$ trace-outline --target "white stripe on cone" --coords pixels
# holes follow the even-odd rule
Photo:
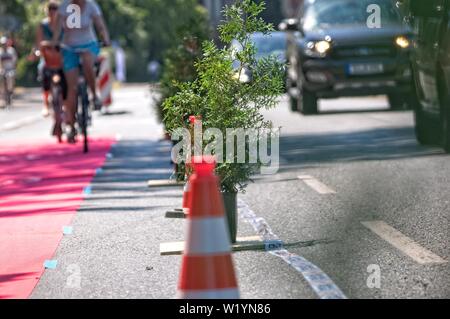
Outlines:
[[[179,291],[177,298],[180,299],[239,299],[239,292],[237,288],[230,289],[225,289],[203,290],[189,290]]]
[[[103,88],[99,88],[101,89],[100,93],[102,101],[106,101],[110,96],[112,89],[113,84],[111,80],[107,82]]]
[[[229,233],[226,231],[228,228],[223,217],[217,218],[192,218],[188,221],[190,224],[188,228],[187,240],[185,250],[185,254],[189,255],[220,254],[230,252],[230,242]]]

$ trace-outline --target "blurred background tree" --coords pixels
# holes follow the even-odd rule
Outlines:
[[[127,54],[127,65],[128,81],[133,82],[149,81],[147,66],[150,61],[164,62],[167,50],[171,50],[180,45],[180,31],[185,25],[192,29],[192,21],[199,23],[197,30],[193,30],[193,33],[204,32],[208,27],[208,20],[210,16],[199,4],[204,4],[209,0],[96,0],[102,9],[113,40],[120,44]],[[13,38],[20,57],[18,68],[18,81],[20,85],[36,85],[36,64],[29,62],[26,58],[34,43],[35,30],[41,19],[45,17],[45,5],[47,1],[41,0],[0,0],[0,35],[7,34]],[[281,19],[280,12],[280,0],[268,1],[268,9],[264,17],[267,21],[276,24]],[[223,8],[218,6],[217,11]],[[208,31],[206,37],[210,36]]]
[[[176,30],[176,34],[172,44],[165,53],[164,60],[164,68],[161,79],[160,92],[157,103],[160,120],[163,121],[164,117],[162,105],[167,98],[175,95],[179,90],[179,84],[192,81],[197,77],[197,72],[194,64],[201,58],[202,52],[202,46],[203,42],[209,39],[210,34],[208,26],[208,21],[207,12],[204,7],[197,5],[194,13],[190,15],[190,19],[183,24]]]
[[[162,62],[166,50],[174,46],[174,40],[181,25],[186,25],[199,13],[196,9],[198,5],[198,0],[98,0],[97,3],[101,6],[105,19],[110,30],[112,40],[117,41],[123,48],[127,55],[127,65],[128,81],[133,82],[148,81],[147,65],[149,61],[154,60]],[[27,56],[34,44],[35,30],[39,23],[45,16],[45,7],[46,1],[38,0],[0,0],[0,35],[6,34],[13,38],[20,57],[18,68],[18,82],[22,85],[35,85],[36,73],[36,63],[27,62]],[[13,19],[16,23],[8,23]],[[207,20],[201,21],[207,25]]]

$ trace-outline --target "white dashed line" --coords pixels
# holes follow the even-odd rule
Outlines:
[[[9,122],[5,124],[0,127],[0,131],[9,131],[17,129],[23,126],[32,124],[42,119],[42,116],[37,115],[35,116],[31,116],[24,118],[20,120]]]
[[[446,263],[447,261],[432,252],[421,246],[408,237],[403,234],[383,221],[369,221],[367,222],[362,222],[362,224],[380,237],[399,250],[411,258],[418,263],[423,265],[428,264],[437,264]]]
[[[303,182],[318,193],[323,195],[330,194],[336,194],[336,191],[332,189],[318,180],[312,176],[308,175],[302,175],[298,176],[298,179],[302,180]]]

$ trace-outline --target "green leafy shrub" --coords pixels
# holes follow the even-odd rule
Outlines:
[[[227,128],[258,129],[271,129],[271,122],[265,121],[261,112],[264,108],[268,109],[275,106],[278,98],[283,93],[283,77],[284,67],[275,57],[271,57],[255,60],[256,50],[250,39],[250,35],[255,32],[268,33],[273,30],[273,26],[264,22],[259,16],[265,7],[264,1],[258,4],[251,0],[241,0],[230,6],[224,8],[225,21],[219,28],[220,37],[226,47],[220,48],[212,42],[204,42],[203,47],[203,56],[196,64],[197,78],[187,83],[178,83],[179,92],[175,95],[166,99],[163,105],[165,114],[164,119],[167,130],[171,133],[180,128],[189,128],[188,119],[190,115],[198,115],[202,117],[203,129],[216,128],[225,134]],[[222,190],[228,192],[243,191],[251,177],[261,165],[260,161],[255,164],[245,163],[225,162],[218,164],[216,171],[221,181]],[[250,83],[244,84],[239,81],[239,76],[246,69],[252,71],[252,79]],[[238,52],[230,46],[234,40],[238,41],[243,49]],[[203,141],[204,147],[212,141]],[[240,67],[236,68],[232,65],[237,63]]]

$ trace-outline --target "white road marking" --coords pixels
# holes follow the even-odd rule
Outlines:
[[[320,194],[336,194],[336,191],[332,189],[312,176],[308,175],[301,175],[297,178],[301,180],[311,188]]]
[[[447,261],[432,252],[421,246],[408,237],[403,234],[383,221],[369,221],[365,222],[362,222],[362,224],[380,237],[399,250],[420,264],[437,264],[446,263]]]
[[[281,241],[277,235],[273,233],[270,227],[267,223],[264,218],[258,217],[244,201],[238,199],[238,209],[239,215],[243,220],[251,225],[266,244],[266,248],[270,248],[269,253],[280,258],[292,267],[302,275],[316,294],[321,299],[348,299],[345,295],[327,274],[326,274],[318,267],[304,258],[295,254],[289,252],[288,250],[284,249]],[[271,243],[275,243],[275,247],[268,247]]]
[[[38,115],[34,116],[30,116],[16,121],[9,122],[5,124],[0,127],[0,131],[9,131],[17,129],[23,126],[32,124],[42,119],[42,116]]]

